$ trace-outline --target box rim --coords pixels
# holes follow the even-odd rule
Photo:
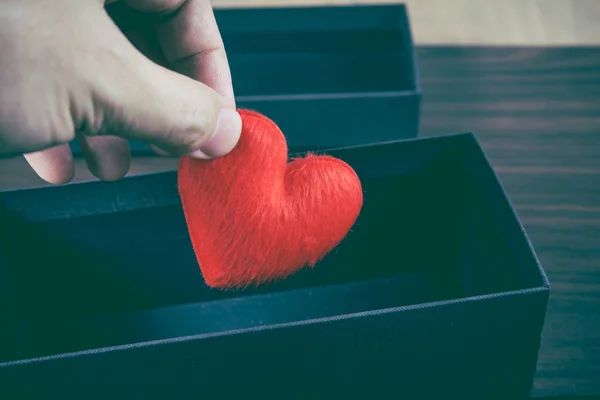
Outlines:
[[[43,184],[36,186],[21,188],[12,188],[0,190],[0,197],[20,192],[26,193],[38,190],[62,190],[65,188],[83,185],[99,185],[114,184],[121,185],[133,180],[138,180],[142,178],[155,176],[168,175],[176,173],[177,169],[168,170],[138,174],[127,176],[118,181],[108,182],[102,181],[98,179],[83,180],[69,183],[65,185],[53,185]],[[342,146],[334,147],[323,150],[311,150],[310,152],[316,154],[325,154],[331,152],[335,152],[349,150],[355,150],[382,146],[395,145],[400,143],[404,143],[445,140],[455,138],[466,137],[474,134],[470,132],[456,132],[438,136],[424,137],[406,138],[396,139],[365,144],[360,144],[348,146]],[[292,157],[306,154],[305,150],[298,152],[289,152],[287,156]]]
[[[42,362],[82,357],[106,353],[110,353],[150,347],[181,342],[187,342],[207,339],[218,337],[230,336],[293,327],[328,323],[328,322],[410,311],[415,311],[470,302],[480,302],[490,300],[507,298],[513,296],[524,296],[530,294],[549,293],[551,288],[544,286],[479,295],[465,297],[418,304],[386,308],[338,315],[276,324],[272,324],[240,329],[193,335],[189,335],[172,338],[144,341],[135,343],[95,348],[84,350],[9,361],[0,363],[0,369],[22,366]]]
[[[383,90],[381,91],[357,92],[320,92],[296,94],[277,94],[255,95],[250,95],[236,96],[236,101],[241,102],[253,102],[276,101],[288,101],[309,100],[313,101],[326,100],[363,99],[378,98],[392,98],[418,96],[421,94],[416,90]]]

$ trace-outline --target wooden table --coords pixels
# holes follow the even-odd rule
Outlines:
[[[553,285],[533,395],[537,397],[576,395],[600,395],[600,48],[485,48],[463,47],[421,47],[418,52],[424,94],[422,116],[422,136],[440,135],[461,131],[474,131],[483,145],[517,209]],[[0,189],[37,185],[41,184],[22,159],[0,160]],[[132,174],[175,168],[176,160],[147,157],[133,160]],[[82,162],[78,161],[78,179],[89,179]]]

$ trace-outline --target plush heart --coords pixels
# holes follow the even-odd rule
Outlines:
[[[297,158],[288,163],[287,145],[284,135],[273,121],[258,113],[246,110],[239,110],[242,120],[242,135],[235,149],[223,157],[213,160],[201,160],[184,157],[180,160],[178,171],[179,191],[193,247],[205,280],[209,286],[221,288],[240,288],[284,278],[307,265],[312,267],[343,240],[355,222],[361,209],[363,200],[361,184],[354,170],[346,163],[333,157],[309,154],[303,158]]]

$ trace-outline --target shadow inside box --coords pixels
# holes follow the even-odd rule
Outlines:
[[[429,145],[429,153],[414,157],[408,150],[368,148],[342,151],[339,155],[355,167],[363,183],[364,205],[361,215],[347,238],[313,269],[306,268],[285,280],[239,291],[222,291],[205,286],[192,249],[180,204],[175,200],[151,206],[97,214],[89,210],[74,213],[67,218],[26,221],[4,210],[0,219],[11,230],[3,229],[0,248],[9,287],[14,295],[17,353],[10,357],[20,359],[156,340],[239,330],[427,303],[516,289],[540,283],[519,276],[521,269],[510,261],[512,256],[486,188],[478,184],[478,177],[467,170],[470,136],[466,135],[437,147]],[[174,174],[164,173],[111,184],[48,189],[48,195],[69,191],[86,190],[89,196],[105,192],[123,193],[137,190],[135,182],[155,182],[150,186],[170,188],[176,181]]]

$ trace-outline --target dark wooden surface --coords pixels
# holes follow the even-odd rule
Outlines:
[[[419,48],[418,54],[424,94],[422,116],[422,136],[439,135],[462,131],[474,131],[488,154],[519,214],[545,268],[553,286],[533,393],[534,397],[600,395],[600,48],[434,48]],[[42,185],[21,159],[0,160],[0,189]],[[143,158],[133,161],[132,174],[175,168],[176,160]],[[78,160],[78,180],[91,178]]]

